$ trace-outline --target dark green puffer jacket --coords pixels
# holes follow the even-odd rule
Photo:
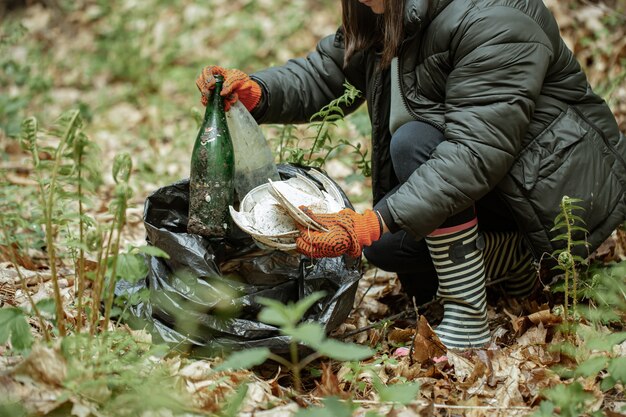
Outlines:
[[[428,122],[443,131],[447,140],[438,147],[429,161],[418,169],[386,202],[394,223],[418,237],[424,237],[450,216],[470,206],[494,190],[507,204],[537,259],[559,247],[563,242],[550,240],[558,233],[551,231],[563,195],[581,199],[589,249],[594,250],[626,217],[626,138],[619,131],[614,117],[605,102],[593,93],[581,68],[562,40],[556,21],[540,0],[407,0],[405,18],[406,37],[399,54],[400,82],[406,106],[416,119]],[[343,69],[343,39],[340,31],[320,41],[315,52],[304,58],[291,60],[283,66],[268,69],[252,75],[264,88],[263,101],[253,114],[260,122],[281,123],[305,122],[325,104],[343,93],[342,83],[347,80],[365,93],[372,125],[372,157],[374,202],[397,184],[389,155],[389,72],[377,70],[377,55],[373,50],[360,53]]]

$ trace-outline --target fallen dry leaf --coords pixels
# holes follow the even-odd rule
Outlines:
[[[496,401],[495,404],[502,407],[519,406],[525,404],[519,389],[521,374],[519,367],[511,367],[506,379],[502,382],[496,390],[494,397]]]
[[[398,344],[406,344],[412,340],[415,333],[415,329],[404,329],[394,328],[389,331],[387,338],[390,342]]]
[[[528,315],[528,319],[534,324],[537,325],[541,324],[545,326],[552,326],[562,322],[562,318],[553,314],[548,308],[544,310],[540,311]]]
[[[12,375],[26,375],[36,381],[51,385],[55,387],[61,387],[67,372],[67,364],[64,358],[58,349],[46,347],[37,343],[33,347],[29,355],[17,366],[9,373]]]
[[[547,330],[540,321],[539,326],[533,327],[526,331],[523,335],[519,337],[517,341],[519,345],[524,346],[532,345],[545,344],[546,342]]]
[[[422,315],[419,319],[417,326],[417,333],[414,340],[413,346],[412,359],[418,363],[424,363],[433,358],[442,356],[446,354],[446,348],[435,333],[424,316]]]
[[[268,382],[257,378],[247,384],[248,389],[243,403],[240,409],[240,412],[254,412],[257,410],[262,410],[266,408],[268,404],[276,404],[280,402],[280,400],[272,394],[272,390]]]
[[[458,381],[462,382],[466,380],[472,373],[474,369],[475,365],[468,359],[458,354],[453,351],[449,351],[447,355],[448,361],[454,368],[454,374]]]
[[[339,379],[337,375],[333,370],[332,366],[328,363],[321,363],[321,375],[320,382],[316,381],[316,387],[312,394],[318,397],[333,396],[343,398],[348,398],[349,394],[341,389]]]
[[[34,270],[38,267],[33,260],[22,251],[17,250],[17,246],[18,245],[14,244],[9,246],[4,245],[0,245],[0,261],[10,263],[6,266],[13,266],[12,262],[14,258],[19,266],[27,269],[28,270]]]

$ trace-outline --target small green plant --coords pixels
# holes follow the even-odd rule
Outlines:
[[[219,369],[226,369],[233,368],[235,364],[242,363],[253,365],[261,363],[267,359],[273,360],[284,366],[292,372],[294,385],[297,392],[302,390],[301,370],[317,359],[324,357],[342,361],[363,359],[371,356],[375,353],[368,347],[326,338],[323,328],[318,322],[301,322],[304,315],[317,301],[324,297],[323,292],[316,292],[296,302],[285,305],[276,300],[262,298],[257,301],[266,307],[259,313],[259,320],[279,327],[282,334],[290,337],[290,361],[264,348],[247,350],[233,354]],[[299,345],[305,345],[315,351],[300,360]]]
[[[72,110],[62,115],[50,129],[41,130],[37,118],[29,117],[23,121],[19,140],[22,148],[30,156],[35,188],[30,194],[37,198],[26,202],[10,194],[25,195],[24,190],[16,190],[8,184],[3,190],[2,217],[0,221],[0,243],[11,249],[7,251],[16,269],[23,290],[30,302],[30,313],[18,309],[2,312],[4,325],[0,325],[0,341],[10,340],[15,348],[22,351],[32,340],[21,338],[25,314],[31,314],[37,319],[45,340],[51,340],[47,318],[41,312],[42,306],[32,300],[19,267],[19,258],[31,247],[45,247],[54,294],[52,300],[44,305],[46,309],[53,307],[54,330],[62,337],[73,331],[79,333],[87,327],[92,336],[99,330],[101,305],[105,306],[102,329],[107,329],[113,308],[115,283],[122,273],[125,279],[132,282],[145,276],[146,270],[142,255],[148,253],[157,256],[168,256],[157,248],[132,248],[128,253],[120,254],[121,233],[126,222],[125,214],[132,191],[129,185],[132,163],[129,154],[116,155],[113,166],[114,194],[109,206],[114,219],[105,228],[86,212],[102,181],[98,169],[99,150],[84,132],[84,122],[79,110]],[[71,327],[66,317],[60,290],[58,267],[68,261],[73,262],[76,285],[76,321]],[[93,271],[86,271],[86,260],[88,256],[97,261]],[[88,297],[87,290],[89,280],[94,284]]]
[[[350,385],[347,385],[349,391],[356,397],[363,397],[367,395],[368,391],[372,387],[368,383],[362,376],[367,373],[369,373],[370,367],[358,361],[351,361],[344,364],[344,368],[348,370],[342,376],[342,380],[347,382]]]
[[[541,403],[538,411],[533,414],[533,417],[551,417],[555,416],[570,417],[577,417],[583,415],[587,408],[587,402],[593,399],[593,395],[584,391],[582,385],[577,382],[567,385],[561,384],[549,389],[545,390],[544,394],[548,400]]]
[[[401,404],[405,405],[408,404],[416,399],[420,389],[419,383],[412,383],[406,382],[389,385],[385,385],[376,372],[371,372],[373,385],[379,397],[381,402],[388,402],[396,404]]]
[[[382,354],[374,360],[365,364],[358,362],[349,362],[343,365],[349,370],[342,377],[343,381],[349,382],[349,388],[354,396],[366,396],[371,389],[378,394],[380,402],[405,405],[413,401],[417,398],[420,388],[419,383],[409,382],[403,377],[399,377],[395,378],[396,382],[390,385],[386,385],[381,378],[378,373],[380,366],[389,365],[397,365],[398,361],[394,358],[390,358],[387,354]]]
[[[587,301],[587,303],[579,306],[578,310],[581,316],[590,322],[618,328],[623,321],[623,313],[626,312],[626,292],[624,280],[626,276],[626,262],[623,261],[618,263],[604,264],[597,262],[592,263],[589,268],[583,276],[580,293],[582,299]]]
[[[626,262],[615,263],[607,265],[598,262],[592,263],[586,271],[579,272],[576,265],[584,262],[583,258],[572,254],[575,247],[586,245],[585,241],[573,239],[573,234],[583,234],[587,232],[580,217],[572,212],[582,208],[574,204],[581,201],[564,197],[561,204],[561,213],[556,217],[554,230],[564,231],[554,240],[562,240],[566,243],[563,249],[555,252],[558,263],[556,269],[564,272],[565,310],[565,323],[558,329],[566,336],[565,341],[551,345],[551,350],[558,350],[564,358],[568,358],[565,364],[553,367],[564,383],[543,391],[544,399],[534,417],[593,415],[601,415],[590,410],[595,397],[583,387],[582,381],[593,381],[599,384],[599,388],[608,397],[612,396],[611,390],[618,392],[626,381],[626,360],[616,348],[626,340],[626,333],[623,328],[623,318],[626,313],[626,298],[624,277],[626,277]],[[568,299],[572,296],[572,315],[568,309]],[[574,314],[577,320],[571,319]]]
[[[85,188],[90,186],[95,188],[100,181],[96,171],[91,168],[98,165],[91,160],[87,160],[86,155],[94,155],[86,149],[92,145],[83,130],[83,121],[77,109],[64,114],[48,133],[58,140],[55,145],[49,146],[40,144],[38,120],[33,117],[23,120],[20,138],[21,147],[30,154],[34,173],[38,187],[40,218],[45,235],[49,266],[51,274],[56,308],[56,327],[61,337],[66,335],[66,323],[58,281],[59,277],[57,271],[59,246],[56,241],[59,229],[66,227],[77,218],[80,225],[81,237],[87,220],[83,210]],[[78,201],[78,216],[75,210],[66,210]],[[40,153],[50,154],[50,159],[40,159]],[[79,267],[78,282],[83,278]]]
[[[12,348],[19,352],[26,351],[32,346],[33,340],[30,327],[27,321],[23,310],[15,307],[6,308],[0,309],[0,346],[10,340]],[[44,320],[37,309],[37,315],[40,322]],[[36,308],[30,296],[29,300],[34,309]]]
[[[36,245],[32,241],[39,243],[40,235],[37,230],[28,230],[32,227],[29,217],[21,214],[29,211],[28,206],[23,203],[19,188],[2,178],[0,185],[0,210],[3,214],[0,218],[0,244],[4,247],[12,264],[16,266],[15,270],[22,290],[29,302],[30,312],[15,307],[11,308],[0,309],[0,345],[10,341],[13,349],[19,352],[28,350],[32,346],[33,340],[27,320],[28,315],[34,316],[41,330],[45,341],[49,342],[51,338],[44,316],[40,310],[41,302],[35,303],[27,287],[26,280],[20,267],[20,252],[31,244]]]
[[[366,177],[371,175],[371,165],[368,155],[368,151],[363,149],[360,143],[352,143],[345,139],[339,139],[334,143],[334,133],[333,129],[340,120],[344,119],[345,115],[344,108],[350,107],[361,96],[361,92],[346,81],[344,85],[345,89],[343,95],[332,101],[311,117],[308,129],[315,130],[315,135],[311,137],[301,138],[296,134],[297,129],[292,125],[284,125],[281,130],[279,136],[278,154],[280,162],[285,162],[318,167],[323,167],[335,151],[343,147],[352,148],[352,153],[356,158],[356,165]],[[310,146],[301,145],[302,140],[311,142]],[[309,149],[308,154],[304,149]]]
[[[168,410],[173,416],[195,411],[190,405],[190,399],[185,389],[177,381],[164,358],[169,351],[169,347],[162,345],[155,345],[122,331],[105,333],[97,338],[90,338],[87,334],[73,335],[63,338],[61,345],[61,351],[67,365],[67,374],[63,381],[63,388],[69,393],[80,398],[103,415],[122,417],[140,415],[148,410]]]
[[[586,234],[587,230],[584,227],[584,220],[579,216],[574,214],[574,210],[583,210],[583,208],[575,204],[583,200],[564,196],[561,201],[560,207],[561,211],[554,220],[554,226],[550,231],[562,232],[551,240],[556,241],[565,241],[564,247],[553,252],[552,256],[557,260],[557,264],[554,269],[562,271],[564,275],[564,302],[565,316],[570,317],[569,305],[570,293],[570,279],[571,285],[573,308],[575,311],[578,297],[578,274],[577,265],[586,263],[585,259],[580,256],[573,253],[575,248],[581,246],[587,246],[586,240],[574,240],[574,234],[578,232]]]

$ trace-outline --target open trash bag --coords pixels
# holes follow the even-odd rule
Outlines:
[[[289,338],[281,335],[276,327],[258,321],[257,316],[262,306],[255,301],[257,297],[269,298],[286,303],[299,300],[316,291],[323,291],[327,294],[310,309],[304,318],[322,324],[327,332],[333,330],[345,320],[352,308],[360,275],[360,259],[344,257],[312,260],[295,253],[259,248],[251,238],[236,227],[227,238],[206,238],[186,232],[189,198],[189,181],[183,180],[159,189],[147,198],[144,211],[144,221],[147,232],[147,242],[169,254],[170,259],[148,256],[148,276],[136,284],[119,281],[116,287],[116,295],[135,293],[145,288],[149,290],[147,300],[127,307],[130,314],[124,318],[132,328],[144,328],[152,334],[154,340],[191,348],[199,355],[225,349],[237,350],[254,347],[267,347],[277,352],[285,352],[288,348]],[[294,177],[298,172],[323,188],[320,182],[308,173],[309,169],[281,164],[278,168],[282,180]],[[342,193],[346,205],[350,206],[349,199]]]

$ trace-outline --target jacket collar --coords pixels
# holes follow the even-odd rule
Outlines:
[[[454,0],[405,0],[405,5],[404,22],[406,33],[413,33],[418,31],[427,24],[449,4]]]
[[[421,28],[422,24],[425,19],[427,15],[428,9],[429,0],[406,0],[405,5],[404,19],[405,33],[412,33],[416,32]]]

